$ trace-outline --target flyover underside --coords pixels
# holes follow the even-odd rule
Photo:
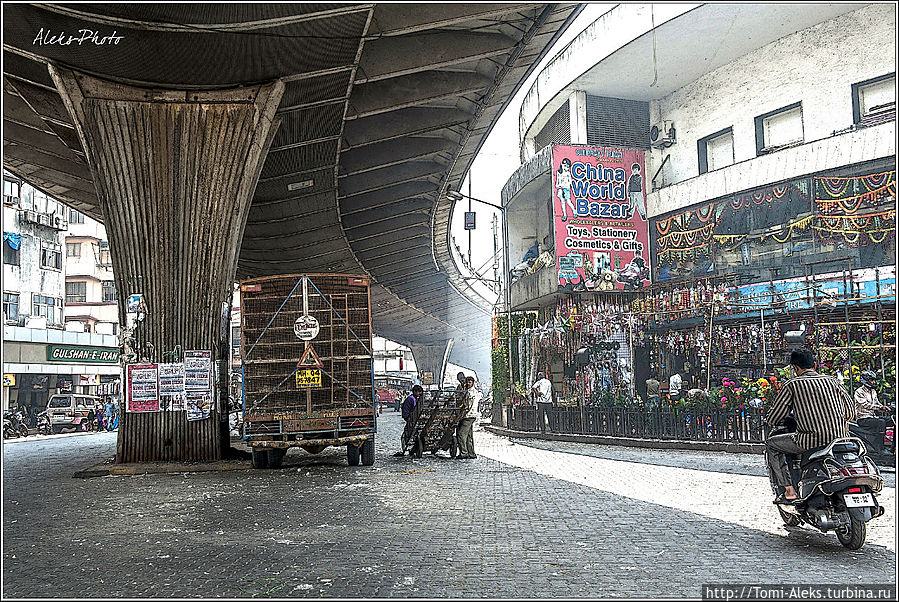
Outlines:
[[[285,86],[276,114],[280,124],[258,170],[259,176],[245,220],[230,232],[239,243],[237,276],[311,272],[365,272],[372,277],[373,326],[378,334],[406,344],[442,344],[455,338],[452,361],[484,371],[489,360],[490,302],[473,294],[448,253],[452,205],[443,193],[459,185],[483,140],[525,76],[580,9],[577,4],[256,4],[4,5],[5,40],[4,53],[4,167],[94,218],[108,221],[83,145],[46,65],[57,64],[112,81],[185,94],[195,90],[225,89],[280,80]],[[121,36],[116,46],[35,44],[36,32],[75,32],[86,27]]]

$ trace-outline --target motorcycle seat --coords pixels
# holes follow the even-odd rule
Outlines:
[[[825,446],[804,452],[801,457],[801,463],[804,464],[820,458],[825,457],[831,453],[858,453],[862,450],[860,446],[856,441],[849,439],[839,439]]]

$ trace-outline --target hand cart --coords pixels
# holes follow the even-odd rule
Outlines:
[[[402,449],[404,454],[408,449],[411,457],[421,458],[424,452],[429,451],[435,455],[439,450],[448,451],[453,459],[458,454],[458,444],[454,431],[467,411],[456,399],[454,391],[435,391],[427,393],[425,398],[416,407],[401,437]]]

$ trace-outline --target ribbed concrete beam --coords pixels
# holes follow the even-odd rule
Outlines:
[[[362,84],[356,84],[351,95],[347,119],[352,119],[419,105],[437,100],[478,92],[487,89],[492,84],[492,80],[478,73],[454,71],[428,71]]]
[[[509,49],[514,46],[515,40],[500,34],[455,31],[449,32],[432,31],[425,33],[378,39],[366,43],[355,81],[359,83],[375,81],[423,71],[428,71],[507,53]]]
[[[445,165],[432,161],[409,161],[403,163],[340,179],[338,183],[339,196],[346,196],[373,191],[403,183],[425,179],[431,176],[437,176],[445,171]]]
[[[377,142],[430,132],[467,122],[473,117],[469,113],[456,109],[435,109],[420,107],[412,107],[379,115],[353,120],[346,123],[343,134],[344,149],[371,144]]]
[[[341,215],[347,215],[357,211],[363,211],[391,204],[399,201],[425,197],[428,195],[436,193],[439,188],[438,184],[426,181],[414,181],[352,196],[340,198]]]
[[[400,140],[393,140],[343,152],[340,158],[340,177],[357,174],[388,166],[395,165],[436,154],[450,152],[454,149],[453,143],[446,139],[434,137],[412,137]]]
[[[122,85],[51,66],[52,76],[77,129],[92,172],[109,239],[119,299],[120,323],[126,324],[126,295],[142,293],[148,309],[146,318],[134,332],[141,359],[159,363],[163,352],[180,349],[213,349],[215,358],[226,340],[221,329],[222,303],[228,301],[237,263],[237,252],[256,182],[275,129],[275,112],[284,89],[281,82],[229,91],[190,91],[152,90]],[[184,412],[123,413],[118,437],[117,462],[220,459],[222,443],[218,406],[211,419],[188,422]]]

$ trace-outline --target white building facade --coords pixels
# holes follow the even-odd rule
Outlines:
[[[69,316],[65,303],[67,295],[66,231],[69,225],[70,209],[9,173],[4,173],[3,234],[3,410],[17,406],[39,411],[45,408],[49,396],[58,392],[74,392],[99,395],[108,393],[118,396],[120,392],[119,346],[111,328],[88,332],[71,332],[66,328]]]

